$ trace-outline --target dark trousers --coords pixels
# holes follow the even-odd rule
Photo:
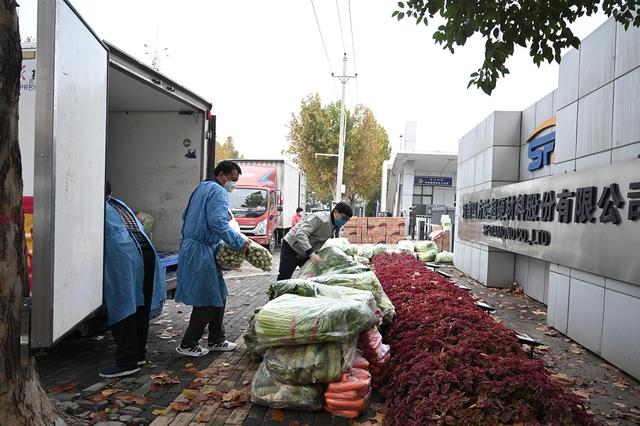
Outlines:
[[[205,328],[207,325],[209,330],[208,337],[208,342],[211,346],[225,341],[225,334],[223,321],[226,303],[226,300],[222,307],[207,306],[197,307],[193,307],[188,327],[180,345],[185,348],[189,348],[198,344],[204,333]]]
[[[292,277],[293,273],[298,266],[302,266],[308,259],[308,257],[300,258],[297,254],[286,241],[283,241],[280,256],[279,273],[277,279],[277,281],[290,279]]]
[[[153,288],[155,265],[155,254],[151,248],[143,248],[142,252],[144,264],[144,280],[143,285],[144,305],[138,307],[135,313],[112,325],[111,330],[112,334],[117,346],[116,350],[115,359],[116,365],[124,368],[135,367],[137,362],[145,359],[146,355],[146,346],[148,337],[149,323],[149,317]]]

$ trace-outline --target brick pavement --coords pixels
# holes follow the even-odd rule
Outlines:
[[[115,344],[109,333],[87,338],[67,338],[48,351],[37,356],[37,365],[45,388],[57,392],[62,385],[69,385],[70,389],[60,393],[50,393],[51,398],[64,402],[62,409],[74,414],[67,419],[70,424],[91,424],[98,420],[117,420],[123,415],[132,417],[125,417],[129,423],[136,419],[136,424],[148,424],[157,417],[152,411],[168,407],[196,377],[183,369],[185,364],[192,363],[195,369],[204,369],[219,358],[224,359],[229,355],[215,353],[199,358],[184,357],[176,353],[175,349],[188,323],[191,307],[168,300],[161,316],[151,321],[147,358],[149,362],[139,373],[131,377],[120,379],[102,379],[97,375],[100,370],[113,364]],[[249,316],[267,301],[266,288],[275,277],[271,274],[259,274],[247,277],[231,277],[226,280],[230,293],[225,318],[225,330],[229,340],[236,341],[245,329]],[[112,389],[117,389],[127,394],[143,395],[147,400],[143,405],[127,404],[126,409],[118,408],[109,412],[106,419],[102,414],[96,418],[95,413],[99,410],[120,405],[115,397],[109,398],[109,402],[92,403],[85,398]],[[170,376],[177,376],[181,383],[152,389],[151,376],[165,371]]]

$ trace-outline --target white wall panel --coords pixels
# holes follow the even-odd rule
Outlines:
[[[636,160],[640,158],[640,142],[637,143],[618,148],[611,151],[611,163],[615,163],[619,162],[628,161],[634,159]],[[640,161],[638,166],[640,168]]]
[[[604,296],[604,288],[587,283],[574,278],[570,278],[570,295],[569,304],[568,335],[579,343],[586,347],[597,354],[600,354],[603,322]]]
[[[640,299],[607,290],[605,296],[604,321],[602,339],[602,356],[633,376],[640,377],[640,341]]]
[[[527,108],[522,112],[521,123],[520,144],[526,144],[528,136],[535,130],[536,124],[536,103]]]
[[[520,111],[496,111],[494,114],[494,145],[507,146],[516,146],[520,144],[521,122],[521,117],[522,115]]]
[[[492,152],[492,180],[506,181],[510,181],[514,182],[518,181],[519,169],[519,164],[520,146],[495,146],[488,152]]]
[[[617,32],[616,43],[615,72],[616,78],[639,66],[640,66],[640,29],[631,25],[628,30],[625,31],[623,26],[618,24],[616,27]]]
[[[579,54],[578,50],[572,49],[562,57],[559,69],[559,78],[558,91],[557,108],[559,110],[578,99],[579,73]]]
[[[612,81],[614,77],[614,66],[616,25],[614,19],[609,19],[582,41],[580,48],[579,92],[579,96],[582,97]]]
[[[576,156],[579,157],[606,150],[611,148],[612,142],[613,88],[613,84],[608,84],[585,97],[580,99],[578,103],[578,120],[577,143]]]
[[[623,76],[615,81],[615,88],[613,118],[613,147],[620,146],[640,141],[640,67]]]
[[[578,102],[574,102],[561,110],[559,110],[557,114],[556,137],[554,153],[555,155],[555,162],[558,163],[574,159],[576,154],[576,146],[578,110]]]
[[[551,92],[536,103],[536,125],[537,125],[552,117],[554,115],[553,106],[553,100],[554,92]]]
[[[594,167],[603,166],[607,165],[611,163],[611,155],[612,151],[606,151],[576,159],[576,171]]]

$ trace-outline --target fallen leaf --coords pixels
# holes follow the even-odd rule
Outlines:
[[[300,426],[300,422],[296,420],[297,421],[291,421],[288,426]]]
[[[86,398],[86,400],[96,403],[108,400],[108,396],[107,396],[100,394],[95,394]]]
[[[577,390],[579,391],[575,391],[575,395],[576,394],[584,399],[588,401],[590,400],[590,394],[587,392],[583,390]]]
[[[193,363],[186,363],[184,366],[184,368],[192,368],[194,366]]]
[[[193,421],[197,423],[207,423],[211,419],[212,415],[208,415],[200,413],[195,417]]]
[[[575,381],[571,377],[564,373],[555,373],[550,376],[551,378],[555,380],[559,383],[564,386],[571,386],[575,384]]]
[[[183,389],[182,394],[186,399],[190,401],[194,399],[198,393],[196,390],[187,389]]]
[[[251,384],[251,381],[250,380],[246,380],[242,382],[243,385],[247,385]]]
[[[248,393],[244,391],[240,391],[236,389],[232,389],[232,390],[223,395],[222,399],[224,408],[232,408],[240,406],[245,404],[249,399]]]
[[[157,375],[154,375],[150,376],[154,385],[161,386],[166,386],[180,383],[179,379],[173,376],[168,376],[167,372],[162,372]]]
[[[53,394],[57,394],[67,392],[76,388],[78,384],[72,383],[66,383],[68,384],[54,386],[49,389],[48,391]]]
[[[196,391],[200,389],[202,387],[202,383],[196,380],[193,380],[187,387],[187,389]]]
[[[172,402],[169,407],[174,410],[180,412],[184,412],[193,410],[190,404],[177,402]]]
[[[613,386],[617,387],[621,389],[626,389],[627,386],[626,385],[624,382],[617,381],[613,383]]]
[[[622,403],[614,402],[614,405],[618,406],[620,408],[626,408],[626,405]]]
[[[275,410],[272,410],[271,417],[272,420],[277,422],[281,422],[285,419],[286,415],[283,411],[277,409],[273,409]]]
[[[101,392],[102,395],[107,397],[112,395],[119,391],[115,389],[106,389]]]
[[[559,332],[555,331],[557,330],[549,329],[550,330],[546,332],[543,334],[553,337],[555,337],[559,336]]]
[[[138,405],[144,405],[148,403],[148,402],[147,398],[141,396],[135,395],[130,395],[126,394],[124,395],[118,395],[118,399],[125,401],[128,401]]]
[[[152,411],[152,414],[156,416],[163,415],[167,412],[166,411],[165,409],[157,409]]]
[[[538,315],[543,316],[547,315],[547,313],[545,311],[541,310],[535,310],[532,312],[534,315]]]
[[[376,423],[380,424],[384,423],[385,415],[386,414],[382,411],[377,411],[375,417],[370,418],[370,420],[374,420]]]

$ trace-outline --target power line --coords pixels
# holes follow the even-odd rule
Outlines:
[[[340,12],[338,0],[336,0],[336,5],[338,17],[340,32],[341,37],[342,41],[343,48],[343,52],[346,53],[346,46],[345,44],[343,30],[342,25]]]
[[[329,68],[331,75],[334,75],[331,63],[326,46],[319,22],[317,14],[313,0],[310,0],[319,33],[323,47],[325,55]],[[336,98],[338,97],[337,89],[336,84],[334,79],[332,77],[332,81]]]
[[[351,9],[351,0],[348,0],[349,21],[350,27],[351,41],[353,57],[354,70],[354,74],[357,75],[357,67],[355,51],[355,44],[353,32],[352,14]],[[356,104],[360,103],[359,102],[358,80],[356,78]]]

